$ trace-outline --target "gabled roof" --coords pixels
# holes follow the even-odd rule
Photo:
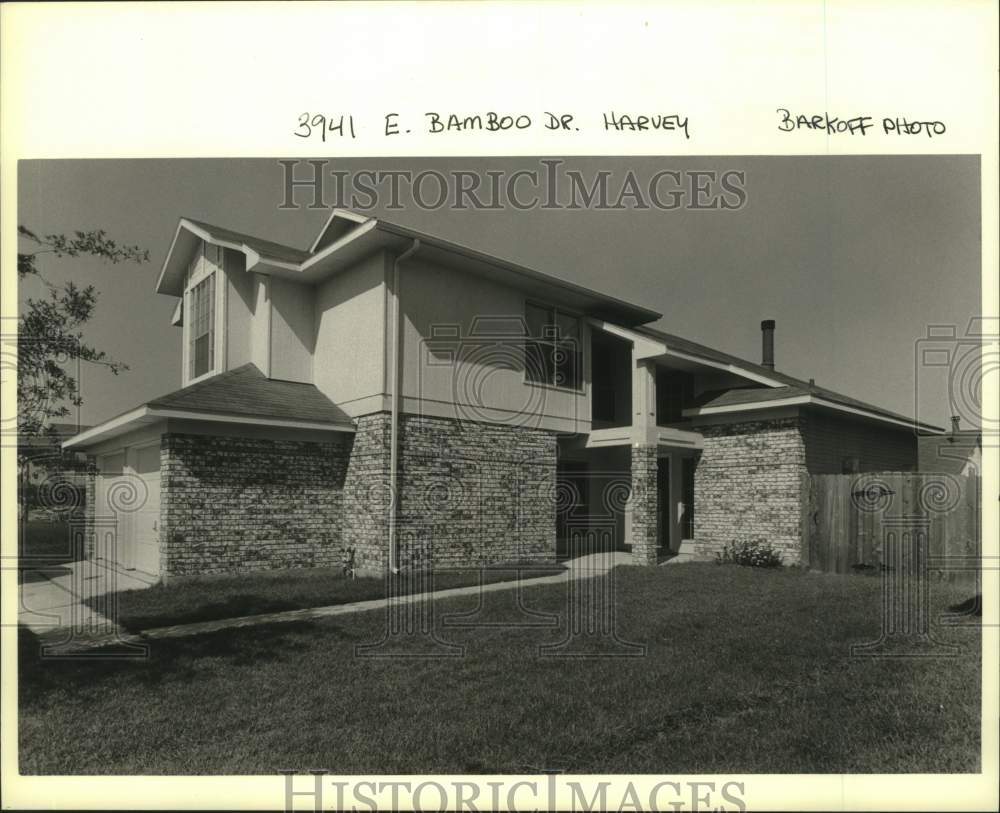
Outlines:
[[[400,253],[420,241],[419,259],[489,278],[525,291],[535,297],[553,300],[591,316],[613,320],[628,326],[642,324],[662,317],[658,312],[435,236],[386,221],[339,209],[335,209],[308,251],[295,248],[189,218],[181,218],[157,282],[157,292],[175,296],[182,295],[184,277],[191,257],[201,240],[243,253],[247,257],[246,270],[290,280],[302,284],[316,284],[355,265],[380,250]]]
[[[214,245],[240,252],[246,256],[248,269],[256,264],[293,269],[309,257],[309,253],[296,248],[190,218],[181,217],[157,281],[156,292],[181,296],[186,271],[191,258],[202,241]]]
[[[295,263],[301,262],[310,256],[310,252],[221,227],[201,221],[186,217],[181,220],[198,226],[219,240],[247,246],[264,256]]]
[[[132,409],[77,435],[63,443],[63,448],[83,448],[135,429],[142,425],[168,419],[215,421],[224,423],[345,432],[355,431],[351,418],[312,384],[269,379],[251,363],[161,396]]]
[[[315,253],[343,237],[357,226],[366,222],[369,218],[346,209],[334,208],[326,222],[309,249],[310,253]]]

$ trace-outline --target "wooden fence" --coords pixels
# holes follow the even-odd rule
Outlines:
[[[912,545],[925,544],[929,571],[944,574],[973,573],[978,565],[980,549],[980,478],[942,473],[894,473],[816,475],[810,476],[803,563],[816,570],[845,573],[891,566],[891,554],[886,548],[886,540],[898,539],[913,540]]]

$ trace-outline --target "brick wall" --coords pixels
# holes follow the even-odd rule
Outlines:
[[[911,471],[917,463],[917,442],[912,431],[809,412],[796,417],[700,427],[705,445],[695,473],[695,548],[697,555],[712,556],[727,543],[746,540],[766,541],[783,551],[784,564],[797,563],[800,558],[805,478],[812,474],[842,473],[845,458],[857,458],[860,471]]]
[[[327,443],[173,433],[163,435],[161,449],[161,571],[166,577],[342,564],[344,548],[354,548],[355,567],[376,572],[385,567],[388,551],[389,465],[390,421],[386,412],[360,418],[355,436],[335,436]],[[399,564],[403,567],[444,567],[517,560],[552,560],[555,556],[556,434],[518,427],[403,415],[400,428]]]
[[[916,469],[918,460],[917,438],[913,430],[903,427],[895,428],[887,424],[873,424],[835,416],[810,412],[802,417],[802,431],[806,446],[806,464],[810,474],[843,474],[845,458],[858,458],[860,472],[885,471],[910,471]]]
[[[658,523],[658,494],[657,485],[658,451],[656,446],[632,447],[631,454],[631,494],[630,498],[631,518],[631,539],[633,560],[638,564],[655,564],[657,560],[657,546],[659,534]]]
[[[748,540],[758,540],[769,543],[782,551],[784,564],[798,563],[800,557],[803,489],[806,475],[806,448],[800,428],[800,418],[791,418],[704,426],[699,429],[704,438],[703,450],[695,472],[695,551],[698,556],[713,556],[727,543]]]
[[[84,475],[85,488],[84,503],[82,507],[82,513],[75,518],[81,531],[83,554],[88,560],[94,558],[96,545],[94,523],[96,511],[96,466],[93,460],[88,457],[88,466]],[[78,540],[74,539],[74,545]]]
[[[401,564],[419,567],[432,563],[439,567],[508,561],[553,560],[556,552],[555,506],[557,441],[555,433],[514,426],[405,415],[400,429],[401,465],[400,546]]]
[[[354,549],[355,568],[371,571],[380,571],[385,568],[388,536],[388,511],[390,504],[389,468],[390,454],[390,422],[388,413],[379,413],[358,418],[345,480],[343,531],[344,546]]]
[[[223,436],[172,434],[163,435],[161,450],[161,569],[164,575],[196,575],[253,570],[334,565],[342,561],[343,489],[351,438],[338,436],[324,443]]]

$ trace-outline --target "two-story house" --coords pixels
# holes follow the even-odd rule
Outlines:
[[[561,551],[598,547],[630,549],[636,562],[652,563],[680,549],[707,556],[732,540],[763,539],[784,550],[786,563],[798,562],[803,535],[806,479],[810,473],[914,469],[918,458],[915,421],[777,372],[773,364],[773,322],[762,323],[763,363],[752,363],[644,326],[662,317],[652,310],[387,221],[336,209],[309,249],[299,249],[182,218],[156,284],[157,293],[177,298],[172,320],[182,335],[182,387],[80,433],[64,445],[94,458],[90,505],[93,555],[159,579],[236,571],[338,564],[349,547],[360,570],[552,559]]]

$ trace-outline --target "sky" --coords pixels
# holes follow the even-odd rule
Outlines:
[[[957,407],[949,402],[948,371],[917,365],[929,325],[951,325],[961,337],[971,319],[981,313],[980,202],[979,159],[967,156],[635,158],[568,158],[563,166],[590,177],[599,170],[612,171],[611,189],[631,170],[642,180],[661,170],[744,171],[747,205],[732,211],[495,210],[491,211],[407,208],[386,213],[383,205],[364,211],[654,309],[664,317],[652,326],[759,363],[761,319],[774,319],[776,369],[886,408],[943,426]],[[81,424],[96,423],[181,386],[181,330],[169,324],[176,299],[154,293],[155,283],[181,215],[307,249],[329,214],[304,207],[283,211],[283,169],[276,159],[160,159],[152,160],[21,161],[18,169],[18,222],[39,234],[103,228],[115,240],[149,249],[150,263],[110,265],[91,259],[39,257],[39,266],[48,279],[93,283],[100,294],[96,314],[85,330],[86,340],[131,367],[116,377],[96,367],[81,369]],[[540,170],[538,158],[331,159],[331,170]],[[40,294],[36,282],[20,288],[20,299]],[[974,418],[976,405],[965,404],[958,411]]]

